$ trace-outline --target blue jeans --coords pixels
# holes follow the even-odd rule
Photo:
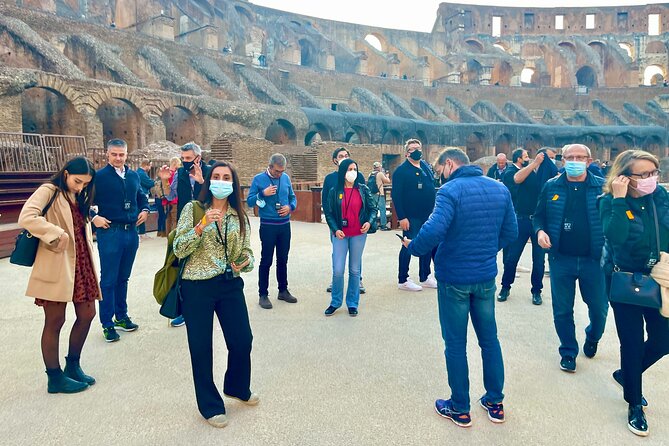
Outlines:
[[[468,320],[470,316],[481,350],[483,370],[483,381],[486,392],[484,397],[488,402],[496,404],[503,402],[504,369],[501,348],[498,338],[494,307],[495,303],[495,280],[471,285],[450,285],[438,280],[438,298],[440,323],[445,346],[446,367],[453,406],[457,412],[470,412],[470,406],[468,366],[466,349]]]
[[[517,265],[520,259],[528,240],[531,239],[532,251],[531,293],[536,294],[541,293],[543,286],[543,279],[545,267],[545,253],[538,243],[536,234],[533,229],[532,221],[530,217],[517,215],[518,232],[519,234],[518,238],[507,247],[507,251],[503,254],[504,270],[502,280],[502,288],[510,288],[515,279]]]
[[[382,228],[386,227],[387,223],[386,208],[386,204],[385,195],[383,194],[378,194],[376,197],[377,202],[377,206],[380,213],[380,228]]]
[[[367,235],[363,234],[357,236],[340,239],[333,237],[333,247],[332,258],[333,270],[331,306],[337,308],[341,306],[343,301],[344,281],[344,276],[347,254],[349,262],[349,278],[346,296],[346,303],[349,308],[358,308],[360,293],[360,278],[363,253]]]
[[[588,307],[588,311],[590,323],[585,330],[586,340],[594,342],[598,342],[601,338],[605,328],[608,310],[608,301],[605,291],[604,275],[598,260],[587,257],[576,257],[557,254],[550,254],[549,259],[551,279],[551,288],[554,323],[560,342],[559,353],[562,357],[567,356],[576,357],[579,352],[579,348],[576,337],[573,311],[575,300],[575,286],[578,279],[581,297]]]
[[[102,299],[99,303],[99,317],[103,328],[113,327],[114,323],[112,319],[115,315],[117,321],[128,317],[127,306],[127,296],[128,282],[139,243],[138,233],[134,226],[126,230],[114,227],[107,229],[97,228],[96,232],[100,258],[101,274],[100,286],[102,294]]]

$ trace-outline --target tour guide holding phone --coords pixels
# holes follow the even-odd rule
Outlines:
[[[167,201],[178,200],[177,205],[177,222],[185,205],[200,195],[200,191],[205,178],[211,168],[202,162],[201,147],[197,144],[193,142],[189,142],[180,147],[181,153],[182,167],[177,170],[171,185],[169,184],[170,172],[168,166],[162,166],[158,174],[163,184],[163,190],[171,191],[166,196]]]

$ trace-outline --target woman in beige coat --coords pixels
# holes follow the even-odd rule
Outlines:
[[[44,308],[45,322],[41,340],[42,352],[48,378],[48,393],[74,393],[84,390],[95,383],[95,379],[85,374],[80,367],[80,355],[95,314],[95,300],[102,298],[92,256],[93,250],[91,226],[88,216],[94,193],[93,186],[95,171],[91,162],[82,156],[71,160],[47,183],[39,187],[26,202],[19,217],[19,225],[41,240],[25,295],[35,298],[35,304]],[[60,369],[59,354],[59,335],[65,320],[67,302],[74,303],[76,318],[69,338],[69,350],[64,371]],[[42,215],[43,209],[51,203],[45,215]]]

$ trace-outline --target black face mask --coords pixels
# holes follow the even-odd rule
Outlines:
[[[422,151],[418,150],[415,150],[408,156],[415,161],[416,161],[420,160],[422,157]]]
[[[525,167],[529,166],[530,162],[528,159],[526,162],[525,160],[522,164],[523,167]]]
[[[186,171],[190,171],[193,167],[194,165],[194,161],[186,162],[188,161],[183,161],[182,163],[184,168]]]

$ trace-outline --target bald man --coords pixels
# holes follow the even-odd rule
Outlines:
[[[487,173],[487,177],[494,179],[501,182],[503,176],[506,171],[507,167],[507,158],[505,153],[499,153],[496,158],[496,164],[494,164],[488,169]]]

